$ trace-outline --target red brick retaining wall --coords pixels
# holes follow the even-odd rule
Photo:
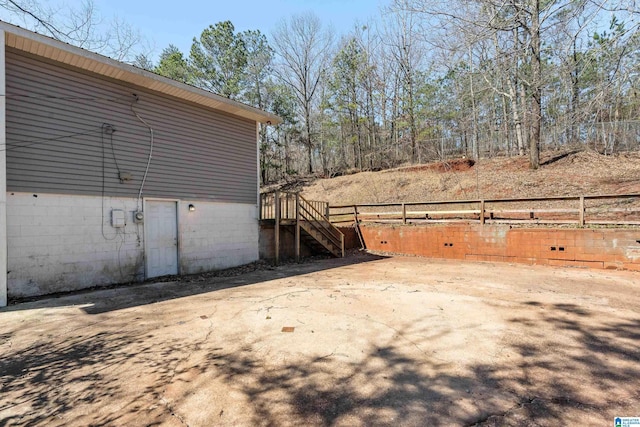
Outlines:
[[[562,266],[575,266],[595,268],[640,270],[640,229],[578,229],[546,228],[512,228],[507,225],[446,224],[422,226],[408,225],[362,225],[361,230],[367,249],[438,258],[474,260]]]

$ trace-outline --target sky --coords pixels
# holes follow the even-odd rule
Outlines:
[[[332,25],[338,34],[348,32],[357,23],[364,23],[371,17],[378,16],[381,5],[388,4],[388,0],[186,0],[179,1],[156,0],[94,0],[94,4],[105,18],[109,19],[115,16],[123,19],[136,28],[140,30],[141,34],[152,42],[154,61],[158,57],[161,51],[171,43],[188,55],[193,37],[198,35],[207,27],[220,21],[231,20],[237,31],[258,30],[268,35],[278,22],[293,15],[310,11],[315,13],[326,26]],[[78,0],[68,0],[67,4],[79,3]]]

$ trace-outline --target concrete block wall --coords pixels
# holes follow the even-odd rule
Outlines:
[[[215,203],[196,201],[181,201],[180,206],[179,222],[180,268],[181,274],[191,274],[237,266],[259,260],[259,234],[258,209],[256,205],[225,203]],[[196,209],[192,212],[188,211],[188,204],[193,204]]]
[[[144,225],[134,223],[133,214],[137,209],[137,199],[106,197],[20,193],[10,192],[7,197],[8,294],[10,298],[27,297],[87,288],[92,286],[144,280]],[[191,201],[182,201],[178,203],[179,257],[181,274],[189,274],[236,266],[257,260],[259,256],[258,245],[259,231],[256,205]],[[125,210],[126,226],[120,229],[111,227],[111,209]],[[190,202],[197,208],[194,212],[187,211]]]
[[[8,297],[20,297],[40,295],[89,287],[104,284],[129,282],[144,279],[144,270],[142,227],[133,223],[132,212],[136,210],[136,200],[132,198],[93,197],[46,194],[16,193],[7,193]],[[111,209],[125,210],[127,226],[121,230],[111,227]]]
[[[599,268],[626,269],[640,271],[640,229],[572,229],[550,228],[512,228],[507,225],[445,224],[420,226],[406,225],[362,225],[361,230],[367,249],[425,256],[435,258],[462,259],[479,261],[514,262],[518,263]]]

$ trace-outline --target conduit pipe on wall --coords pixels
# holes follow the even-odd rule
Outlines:
[[[133,113],[138,119],[141,122],[149,129],[150,135],[150,147],[148,159],[145,170],[140,187],[137,200],[137,209],[140,210],[143,190],[149,170],[153,152],[154,140],[154,133],[153,129],[137,112],[134,107],[135,103],[137,103],[139,99],[137,95],[133,94],[135,101],[131,105],[131,109]]]

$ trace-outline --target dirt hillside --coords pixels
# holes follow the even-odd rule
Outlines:
[[[640,193],[640,153],[625,153],[612,156],[604,156],[591,151],[574,153],[554,153],[543,156],[541,169],[533,171],[528,168],[528,159],[520,157],[512,158],[482,159],[477,163],[464,159],[400,168],[377,172],[366,172],[329,179],[320,179],[307,183],[302,188],[303,196],[311,200],[324,200],[334,204],[382,203],[389,202],[412,202],[432,200],[453,200],[486,198],[539,197],[566,195],[570,196],[600,194]]]

